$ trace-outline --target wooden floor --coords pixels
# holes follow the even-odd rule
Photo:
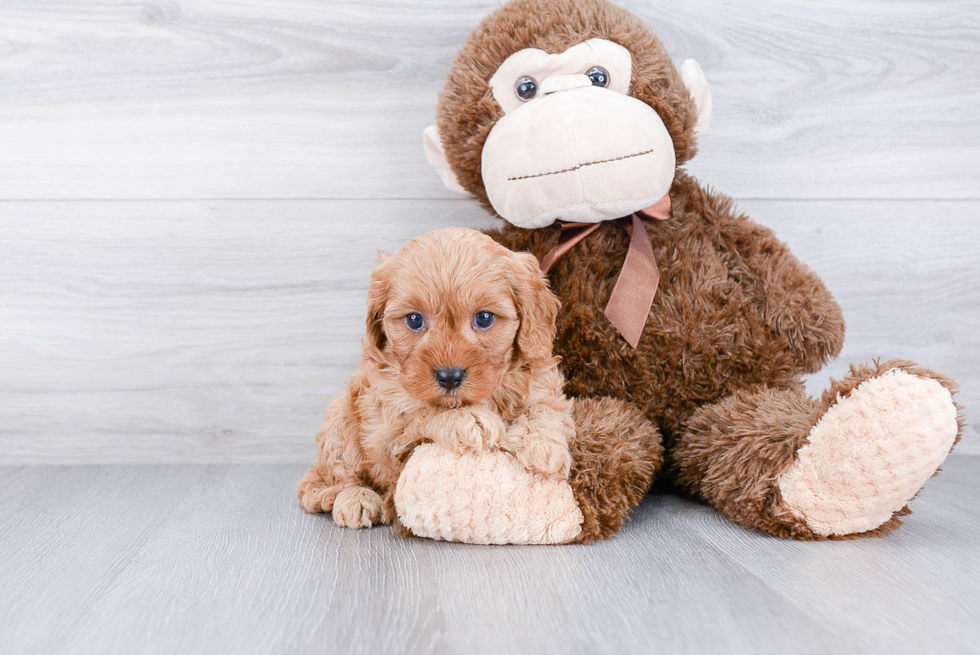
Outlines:
[[[650,496],[634,514],[633,519],[614,539],[585,546],[541,547],[487,547],[398,538],[388,526],[358,532],[336,527],[329,516],[304,514],[292,493],[302,465],[224,465],[7,467],[0,475],[0,653],[236,653],[556,653],[976,653],[980,648],[980,493],[980,456],[954,457],[913,504],[914,513],[900,531],[881,539],[812,543],[787,542],[740,528],[703,506],[674,496]]]

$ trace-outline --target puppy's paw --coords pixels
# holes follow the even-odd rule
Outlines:
[[[341,485],[328,485],[314,466],[304,477],[300,482],[298,488],[298,496],[301,504],[306,511],[312,513],[331,512],[335,497],[341,489]]]
[[[491,449],[498,448],[501,441],[505,440],[507,427],[501,417],[496,413],[488,409],[480,408],[476,408],[472,410],[474,421],[480,434],[483,449]]]
[[[530,471],[542,474],[548,477],[563,479],[568,478],[572,461],[567,445],[544,439],[533,439],[526,441],[523,449],[516,453],[517,460]]]
[[[517,420],[506,429],[503,436],[495,446],[499,449],[508,452],[516,456],[520,452],[524,449],[525,441],[530,438],[531,431],[527,422]]]
[[[499,447],[514,454],[520,464],[529,471],[542,474],[548,477],[567,479],[570,470],[572,459],[565,439],[558,436],[544,435],[535,432],[532,426],[526,423],[514,423]]]
[[[374,491],[366,487],[348,487],[339,492],[333,502],[332,513],[335,523],[342,527],[355,528],[368,528],[381,519],[383,506],[381,497]]]
[[[429,427],[430,436],[432,440],[457,453],[478,452],[496,447],[506,434],[506,428],[501,418],[493,412],[483,408],[465,407],[446,410],[435,419]]]

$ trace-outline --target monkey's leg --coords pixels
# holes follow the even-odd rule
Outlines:
[[[501,451],[478,453],[455,453],[432,443],[416,448],[398,480],[395,496],[399,533],[472,543],[550,543],[587,542],[611,536],[620,528],[632,508],[642,500],[661,464],[663,451],[659,433],[634,405],[610,398],[574,400],[575,435],[567,441],[572,460],[568,481],[529,472],[512,454]]]
[[[808,398],[801,389],[779,390],[759,387],[742,391],[698,410],[686,422],[671,453],[671,468],[679,485],[714,506],[719,512],[743,525],[786,538],[815,539],[881,535],[900,527],[900,517],[909,513],[907,504],[939,467],[963,430],[952,395],[957,389],[951,380],[902,360],[856,367],[841,381],[833,380],[820,400]]]
[[[645,419],[639,409],[625,402],[609,398],[575,399],[574,405],[575,437],[568,443],[572,461],[569,482],[584,518],[582,529],[576,540],[584,543],[609,537],[619,530],[633,508],[641,501],[648,491],[663,461],[663,449],[660,433],[654,425]]]

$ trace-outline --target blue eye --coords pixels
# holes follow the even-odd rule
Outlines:
[[[534,98],[537,93],[537,82],[533,77],[527,76],[523,76],[516,81],[515,86],[515,92],[521,101],[525,102]]]
[[[405,323],[408,328],[413,331],[421,331],[425,326],[425,321],[422,315],[418,313],[411,313],[405,317]]]
[[[594,86],[607,87],[609,83],[609,74],[602,66],[595,66],[589,70],[586,74],[590,79]]]
[[[477,329],[487,329],[493,325],[495,321],[495,315],[488,311],[479,311],[474,318],[474,324]]]

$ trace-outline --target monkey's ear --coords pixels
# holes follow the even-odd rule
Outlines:
[[[447,160],[437,127],[429,126],[424,131],[424,143],[426,158],[440,176],[444,184],[449,190],[464,194],[468,193],[459,183]]]
[[[712,111],[712,99],[708,84],[701,68],[694,59],[687,59],[681,63],[680,71],[681,79],[689,91],[695,103],[698,114],[698,119],[695,128],[695,135],[700,136],[707,133],[710,123]]]

